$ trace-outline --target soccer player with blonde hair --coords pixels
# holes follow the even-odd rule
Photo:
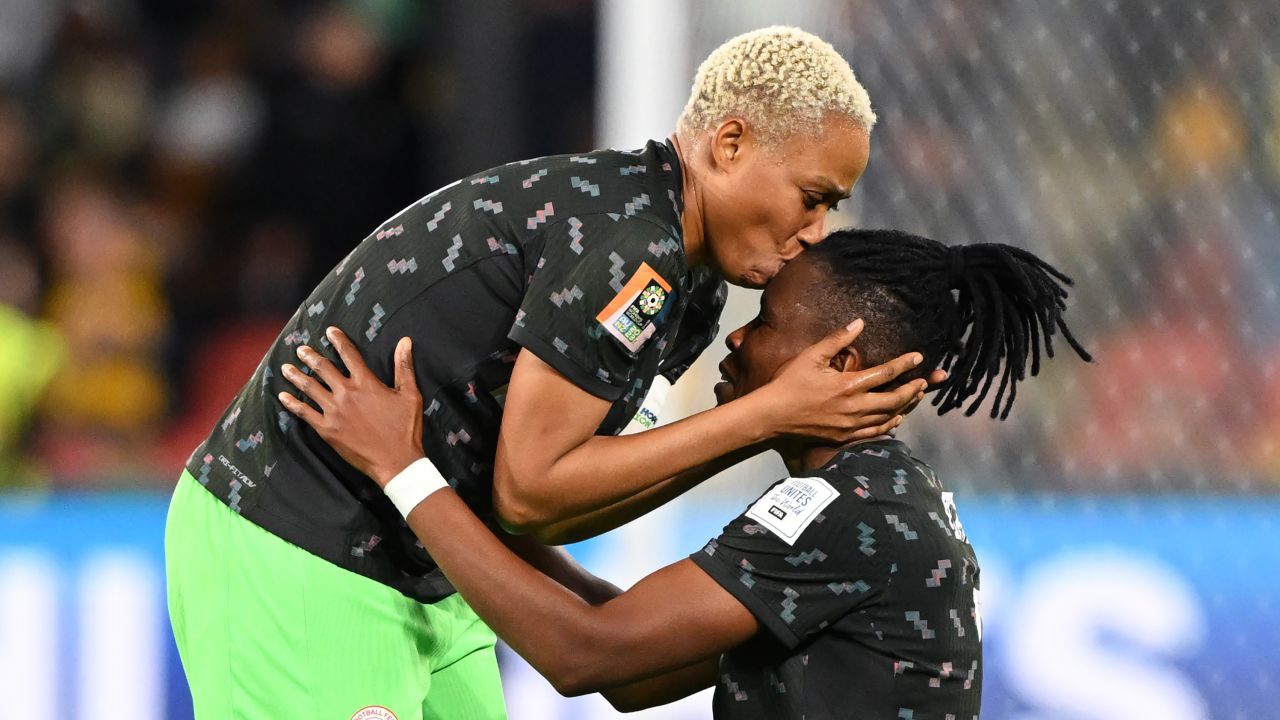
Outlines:
[[[832,373],[828,348],[847,345],[856,333],[844,327],[752,393],[666,426],[618,435],[628,424],[651,425],[654,401],[714,339],[727,282],[761,288],[805,248],[823,240],[825,213],[850,193],[866,166],[874,114],[850,67],[828,43],[794,28],[768,28],[731,39],[703,63],[674,137],[631,152],[609,150],[528,160],[490,169],[432,192],[376,228],[305,300],[205,442],[191,456],[172,500],[166,534],[170,614],[198,717],[494,718],[505,714],[490,630],[458,595],[380,487],[415,457],[342,458],[298,417],[325,423],[294,387],[316,390],[334,378],[315,371],[337,342],[351,342],[383,383],[393,379],[395,345],[403,336],[417,341],[414,389],[426,400],[421,428],[383,419],[378,431],[392,438],[410,435],[473,511],[521,558],[589,603],[603,603],[619,590],[585,572],[553,544],[602,533],[648,511],[781,437],[841,443],[884,433],[922,393],[923,378],[883,392],[871,391],[913,367],[912,354],[854,373]]]

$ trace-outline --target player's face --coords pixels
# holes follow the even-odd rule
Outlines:
[[[824,239],[826,213],[849,193],[866,168],[870,149],[868,132],[846,117],[830,116],[819,134],[799,134],[773,147],[757,146],[748,130],[732,155],[722,152],[715,170],[704,180],[702,189],[705,236],[711,262],[729,282],[749,287],[763,287],[806,247]]]
[[[814,262],[802,256],[787,264],[762,294],[759,314],[752,321],[730,333],[726,342],[731,352],[720,365],[722,380],[714,389],[718,403],[724,403],[746,394],[768,383],[779,368],[822,337],[825,330],[814,310],[806,305],[812,285],[821,280],[821,271]]]

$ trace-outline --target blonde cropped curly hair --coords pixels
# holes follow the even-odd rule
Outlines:
[[[800,132],[818,131],[829,112],[844,115],[869,131],[877,121],[867,91],[859,82],[850,66],[831,44],[814,35],[794,27],[774,26],[753,31],[731,38],[711,53],[698,69],[689,99],[678,121],[678,129],[683,133],[691,134],[712,129],[727,117],[738,116],[747,120],[763,142],[773,145]]]

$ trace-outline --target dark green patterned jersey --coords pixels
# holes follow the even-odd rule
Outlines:
[[[518,162],[483,172],[431,193],[384,223],[345,258],[302,304],[206,441],[193,454],[187,468],[214,494],[251,521],[325,559],[429,602],[453,591],[378,487],[347,464],[309,428],[284,410],[275,395],[295,388],[279,376],[282,363],[294,363],[296,347],[307,343],[338,362],[323,333],[328,326],[338,326],[356,343],[374,373],[389,384],[394,374],[393,349],[401,337],[412,337],[417,378],[425,403],[423,444],[428,456],[476,513],[490,517],[493,464],[506,389],[517,353],[525,347],[584,390],[614,403],[598,433],[616,433],[634,416],[655,375],[676,379],[713,338],[727,288],[709,269],[688,267],[681,233],[681,168],[671,145],[652,141],[640,152],[606,151]]]
[[[824,469],[778,482],[692,559],[757,617],[761,630],[753,640],[723,655],[714,701],[716,718],[723,720],[975,720],[979,713],[982,678],[979,568],[952,501],[934,472],[896,439],[859,444],[842,452]]]

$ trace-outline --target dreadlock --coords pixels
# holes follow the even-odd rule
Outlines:
[[[973,415],[999,378],[990,417],[1005,420],[1015,399],[1017,383],[1026,378],[1027,360],[1030,355],[1030,376],[1039,373],[1041,356],[1054,357],[1053,336],[1059,332],[1079,358],[1091,362],[1091,356],[1072,335],[1063,318],[1071,278],[1029,251],[1002,244],[988,243],[949,247],[937,241],[895,230],[837,230],[804,254],[831,270],[824,293],[866,310],[874,307],[859,345],[878,346],[874,362],[882,362],[905,351],[922,351],[926,360],[911,374],[917,378],[940,366],[950,374],[931,400],[941,414],[962,406],[973,397],[964,415]]]

